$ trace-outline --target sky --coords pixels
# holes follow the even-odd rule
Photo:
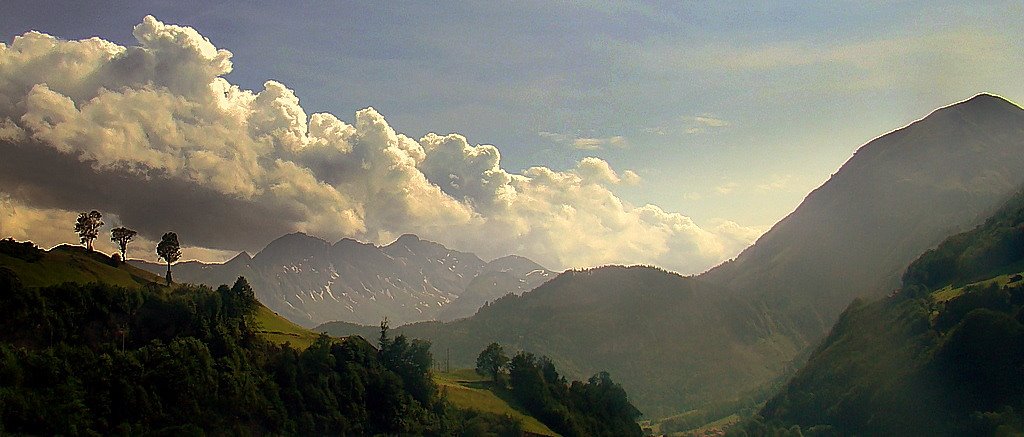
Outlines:
[[[151,248],[164,230],[177,230],[191,258],[220,261],[242,250],[254,252],[284,232],[303,231],[331,241],[346,237],[384,244],[407,232],[489,258],[516,252],[556,269],[615,263],[653,264],[684,273],[697,273],[734,256],[792,210],[867,141],[927,115],[931,110],[987,92],[1024,102],[1023,6],[1018,2],[878,1],[834,2],[330,2],[132,2],[100,6],[69,2],[6,2],[0,23],[0,153],[0,236],[30,238],[44,246],[75,241],[71,223],[79,210],[102,209],[108,225],[123,224],[141,231],[135,256],[154,259]]]

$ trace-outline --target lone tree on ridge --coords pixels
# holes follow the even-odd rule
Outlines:
[[[179,259],[181,255],[180,245],[178,241],[176,233],[172,232],[168,232],[163,235],[161,240],[157,247],[156,251],[159,257],[163,259],[167,262],[167,267],[166,282],[169,287],[172,281],[171,270],[171,264]]]
[[[80,213],[75,226],[75,232],[79,234],[81,242],[86,245],[87,250],[93,251],[93,241],[98,237],[98,229],[104,224],[101,220],[102,214],[95,210],[88,213]]]
[[[111,230],[111,240],[117,244],[121,253],[121,257],[122,261],[127,262],[126,252],[127,244],[132,241],[137,234],[137,232],[122,226],[121,227],[115,228]]]

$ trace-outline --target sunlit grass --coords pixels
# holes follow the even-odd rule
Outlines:
[[[507,415],[521,422],[525,431],[542,435],[558,436],[559,435],[533,417],[516,408],[507,401],[508,395],[501,390],[496,390],[487,378],[477,374],[473,369],[459,369],[448,373],[438,372],[434,374],[434,379],[443,395],[454,405],[459,408],[503,415]]]
[[[275,344],[279,344],[290,343],[292,347],[299,350],[303,350],[309,347],[317,338],[318,334],[308,329],[302,327],[290,321],[262,305],[260,305],[257,311],[256,318],[258,325],[257,332]]]

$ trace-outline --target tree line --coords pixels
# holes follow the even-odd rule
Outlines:
[[[76,221],[74,230],[79,236],[81,242],[89,251],[93,251],[93,241],[99,236],[99,229],[103,226],[102,215],[99,211],[93,210],[88,213],[84,212],[80,213]],[[176,232],[166,232],[162,237],[156,248],[157,255],[167,263],[167,270],[165,278],[168,287],[172,282],[171,265],[181,258],[181,248]],[[120,254],[120,260],[127,262],[127,246],[137,236],[137,231],[121,226],[111,229],[111,241],[117,244]]]
[[[568,436],[639,436],[644,434],[636,421],[642,415],[629,401],[623,388],[612,380],[608,372],[601,372],[589,378],[586,382],[576,381],[569,383],[565,377],[559,374],[552,360],[545,356],[538,358],[532,353],[519,351],[510,360],[499,343],[492,343],[479,354],[476,363],[476,371],[480,374],[489,377],[497,388],[509,390],[515,400],[532,415],[558,433]]]
[[[134,289],[101,284],[65,284],[40,288],[23,286],[15,271],[0,266],[0,350],[0,434],[67,435],[361,435],[486,435],[521,436],[521,426],[509,417],[455,409],[439,395],[428,373],[432,360],[427,342],[383,336],[385,346],[378,350],[360,337],[337,339],[322,335],[306,350],[274,344],[259,335],[255,315],[259,305],[246,279],[216,288],[181,284],[170,290],[156,285]],[[3,243],[15,252],[29,254],[22,246]]]

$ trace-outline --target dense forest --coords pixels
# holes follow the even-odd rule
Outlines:
[[[800,430],[805,434],[878,435],[992,435],[1024,432],[1024,382],[1020,379],[1024,368],[1024,281],[1020,274],[1024,257],[1024,195],[1017,195],[1006,206],[976,229],[953,236],[924,254],[907,269],[900,291],[885,299],[874,302],[854,301],[807,363],[782,392],[768,402],[758,417],[731,432],[736,435],[763,435]]]
[[[217,288],[191,285],[126,287],[102,283],[66,283],[42,287],[25,286],[16,269],[0,265],[0,355],[0,434],[128,435],[229,434],[324,435],[522,435],[522,425],[510,417],[455,408],[448,403],[431,378],[432,356],[429,342],[389,335],[386,327],[381,332],[379,348],[357,336],[340,339],[322,335],[305,351],[268,341],[258,334],[254,313],[260,305],[245,278]],[[594,430],[617,429],[616,435],[637,434],[636,411],[606,374],[585,383],[546,379],[539,392],[516,390],[517,394],[555,412],[552,417],[571,418],[571,426],[559,428],[564,435],[595,435]],[[40,264],[48,254],[31,244],[0,240],[0,255],[27,265]],[[78,266],[73,268],[98,270],[98,266]],[[107,265],[118,265],[117,259],[107,259]]]

